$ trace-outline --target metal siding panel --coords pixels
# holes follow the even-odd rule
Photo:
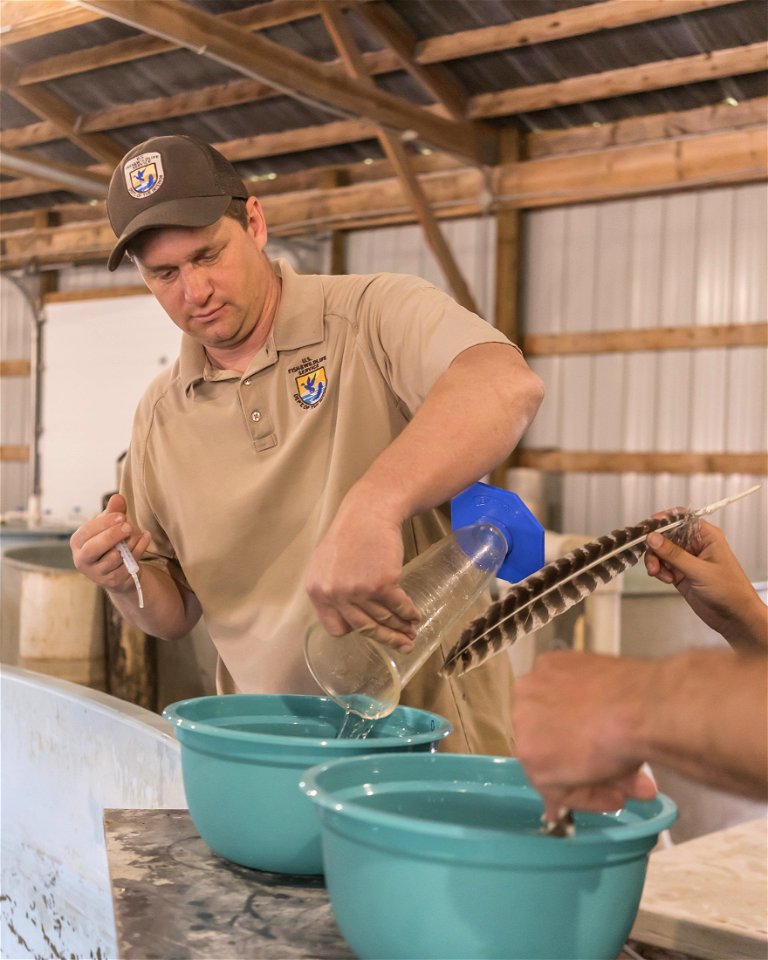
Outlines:
[[[725,413],[727,398],[726,378],[727,364],[725,349],[702,349],[694,352],[691,369],[691,395],[692,409],[691,428],[688,449],[698,452],[722,451],[727,449],[725,430]]]
[[[598,246],[599,231],[598,210],[594,205],[569,209],[565,222],[565,230],[563,238],[565,271],[562,280],[563,288],[561,293],[563,308],[563,321],[561,329],[568,331],[589,331],[595,328],[596,308],[595,295],[597,265],[602,252]],[[549,280],[552,285],[558,282],[557,274],[552,271]]]
[[[663,198],[654,197],[635,201],[632,210],[632,232],[628,281],[629,285],[628,312],[625,325],[632,329],[660,326],[660,306],[662,263],[661,257],[664,202]]]
[[[685,193],[665,198],[662,222],[662,259],[659,326],[693,326],[695,317],[696,257],[695,239],[697,231],[698,195],[694,193]]]
[[[732,251],[734,208],[734,195],[732,190],[714,190],[699,194],[699,205],[698,230],[695,238],[697,252],[696,325],[730,323],[731,301]]]
[[[531,425],[526,432],[523,445],[532,448],[555,448],[559,445],[561,433],[560,390],[562,379],[561,371],[562,361],[560,357],[533,357],[529,362],[532,370],[540,377],[545,387],[545,394],[543,402]]]
[[[767,320],[768,290],[768,187],[762,183],[738,188],[733,191],[734,211],[733,264],[733,283],[732,287],[731,320],[735,323],[761,322]]]
[[[761,347],[741,347],[728,349],[726,359],[726,382],[729,386],[725,398],[724,427],[726,450],[734,452],[765,451],[768,434],[768,385],[766,375],[766,350]]]
[[[593,363],[593,358],[588,356],[570,356],[562,358],[561,365],[560,418],[560,446],[566,450],[589,450],[592,433],[591,420],[593,416],[591,382]]]
[[[525,245],[523,282],[525,330],[530,334],[556,333],[564,329],[563,279],[566,273],[564,237],[565,233],[566,211],[563,207],[526,214],[525,223]]]
[[[625,359],[624,372],[624,380],[622,385],[624,412],[623,427],[624,431],[622,449],[628,451],[650,450],[655,449],[657,444],[659,399],[658,394],[657,381],[659,366],[657,353],[648,351],[628,354]]]

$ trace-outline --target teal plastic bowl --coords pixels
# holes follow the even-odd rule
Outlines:
[[[677,807],[663,794],[648,802],[631,802],[617,814],[577,814],[574,838],[547,837],[540,832],[541,798],[528,783],[518,761],[508,758],[444,754],[398,755],[343,759],[307,770],[300,788],[316,805],[320,816],[326,885],[338,926],[358,958],[397,960],[465,960],[499,958],[506,960],[615,960],[627,939],[639,905],[650,852],[660,831],[676,820]]]
[[[430,751],[453,730],[451,724],[442,716],[415,708],[399,707],[388,717],[376,722],[367,739],[336,739],[345,711],[329,698],[294,695],[235,695],[190,698],[167,706],[162,715],[173,724],[180,745],[184,786],[191,819],[200,836],[214,852],[235,863],[265,871],[295,874],[322,874],[320,826],[311,802],[297,787],[305,769],[328,759],[389,751]]]

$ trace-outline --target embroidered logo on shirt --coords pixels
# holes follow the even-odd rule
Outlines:
[[[303,409],[309,409],[318,405],[324,397],[327,389],[327,377],[325,367],[321,365],[326,358],[324,356],[318,359],[305,358],[295,367],[290,368],[289,373],[298,374],[295,378],[297,392],[293,395],[295,400]]]
[[[124,165],[125,180],[128,191],[134,198],[141,198],[151,195],[162,185],[164,178],[164,172],[160,153],[155,152],[139,155]]]

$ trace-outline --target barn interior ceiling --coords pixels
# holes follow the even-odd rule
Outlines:
[[[761,179],[766,177],[768,11],[765,0],[232,0],[1,0],[0,5],[0,269],[17,270],[105,260],[113,238],[102,202],[111,171],[128,148],[153,135],[185,132],[213,143],[231,160],[263,204],[273,237],[295,237],[418,220],[439,244],[439,219]]]

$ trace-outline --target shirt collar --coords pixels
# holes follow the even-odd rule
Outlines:
[[[297,274],[286,260],[279,259],[272,262],[272,268],[282,281],[281,297],[272,331],[267,339],[267,343],[272,342],[277,351],[297,349],[321,342],[324,335],[324,298],[322,282],[318,276]],[[179,361],[180,376],[185,393],[189,394],[195,385],[206,378],[206,370],[208,370],[208,379],[214,379],[203,346],[184,333],[182,337]]]

